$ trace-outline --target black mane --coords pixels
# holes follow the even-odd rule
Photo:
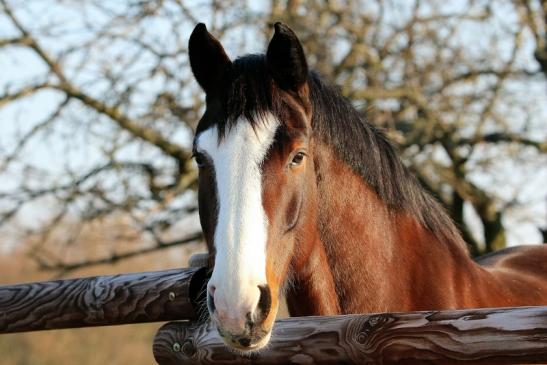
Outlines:
[[[395,148],[383,132],[365,120],[346,98],[342,96],[338,89],[327,83],[316,73],[310,71],[308,81],[313,112],[312,119],[314,137],[319,138],[333,149],[339,158],[350,166],[354,172],[361,176],[391,210],[407,212],[412,215],[423,225],[440,239],[463,242],[457,229],[449,216],[436,200],[422,188],[417,180],[402,163]],[[237,59],[233,63],[231,82],[222,101],[225,117],[218,120],[219,139],[243,116],[253,125],[259,123],[267,113],[273,113],[282,123],[285,112],[283,105],[276,103],[276,98],[272,95],[275,91],[272,80],[268,74],[264,55],[248,55]],[[202,126],[198,131],[208,127]]]

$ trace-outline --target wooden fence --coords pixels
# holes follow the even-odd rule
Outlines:
[[[184,364],[394,364],[506,364],[547,363],[547,307],[528,307],[353,315],[326,317],[306,317],[282,319],[276,322],[271,342],[266,349],[257,354],[242,357],[226,349],[210,323],[197,324],[206,276],[206,269],[182,269],[162,271],[23,284],[0,287],[0,334],[27,331],[177,320],[166,324],[159,329],[154,340],[153,353],[159,365]]]
[[[241,357],[227,350],[214,329],[208,324],[199,325],[177,322],[165,324],[156,335],[153,350],[156,361],[161,365],[182,364],[238,364],[242,363],[263,364],[518,364],[547,362],[547,307],[511,308],[458,310],[321,317],[300,317],[283,319],[276,322],[271,341],[266,350],[243,361]]]
[[[56,329],[139,323],[175,320],[196,320],[199,316],[199,295],[203,293],[203,286],[206,280],[205,269],[190,268],[109,276],[101,276],[77,279],[49,281],[5,286],[0,286],[0,333],[8,333]]]

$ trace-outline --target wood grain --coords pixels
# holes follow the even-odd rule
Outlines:
[[[7,333],[55,329],[175,320],[197,318],[195,301],[205,279],[205,270],[192,268],[118,275],[112,276],[101,276],[77,279],[41,282],[6,286],[0,286],[0,333]]]
[[[256,355],[241,357],[227,350],[211,324],[195,325],[174,321],[163,326],[156,335],[153,349],[155,358],[159,365],[202,364],[421,364],[517,364],[547,362],[547,307],[521,307],[517,308],[506,308],[375,314],[371,315],[352,315],[328,317],[300,317],[283,319],[276,322],[271,342],[267,348]]]

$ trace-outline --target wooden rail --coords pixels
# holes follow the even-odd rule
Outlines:
[[[186,322],[169,322],[156,333],[153,349],[155,358],[160,365],[183,364],[341,364],[504,364],[547,363],[547,307],[528,307],[353,315],[325,317],[306,317],[282,319],[276,322],[271,342],[266,349],[249,356],[242,357],[228,350],[209,323],[199,325],[188,322],[198,319],[207,270],[194,268],[151,272],[0,286],[0,333],[7,333],[42,330],[175,320],[186,320]]]
[[[196,269],[192,268],[108,276],[101,276],[78,279],[50,281],[6,286],[0,286],[0,333],[7,333],[55,329],[137,323],[186,319],[190,320],[197,319],[199,295],[205,282],[205,269]]]
[[[210,324],[195,325],[179,322],[168,323],[161,328],[156,335],[153,349],[155,358],[159,365],[204,364],[418,364],[517,364],[547,362],[547,307],[510,308],[482,309],[336,316],[330,317],[306,317],[282,319],[276,322],[271,342],[266,349],[252,356],[241,357],[228,350]]]

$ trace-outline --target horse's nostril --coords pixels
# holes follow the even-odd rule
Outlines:
[[[269,287],[266,283],[265,285],[259,285],[258,288],[260,291],[260,296],[259,301],[257,307],[258,312],[259,310],[258,317],[261,322],[266,319],[270,311],[272,302],[271,293]]]

